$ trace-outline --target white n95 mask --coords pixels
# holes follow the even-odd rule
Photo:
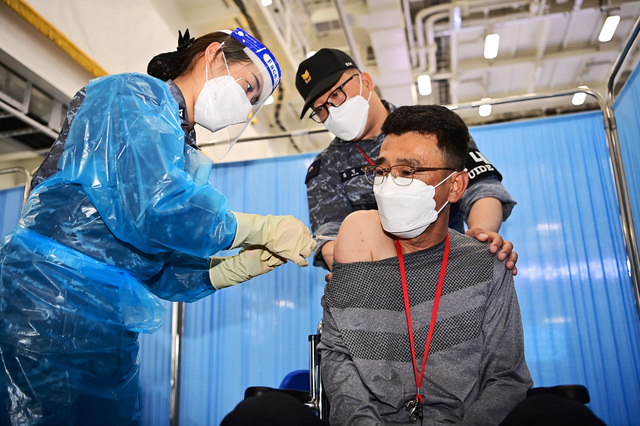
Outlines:
[[[233,77],[229,75],[214,78],[206,81],[195,103],[194,116],[194,121],[212,132],[216,132],[230,125],[247,122],[249,114],[252,109],[251,103],[242,87],[237,83]],[[208,67],[206,66],[206,78],[208,78]]]
[[[328,116],[324,123],[325,127],[333,134],[337,137],[345,141],[351,141],[361,137],[365,128],[368,117],[370,94],[368,99],[364,99],[360,94],[352,98],[348,99],[341,105],[337,107],[328,107]],[[362,92],[362,81],[361,86],[360,92]]]
[[[400,238],[415,238],[426,230],[430,224],[436,221],[439,214],[448,203],[448,201],[436,212],[435,189],[452,176],[454,172],[434,186],[428,185],[415,177],[409,185],[397,185],[389,174],[381,184],[377,183],[382,177],[377,177],[374,186],[374,193],[378,207],[382,226],[384,230]],[[409,180],[397,176],[398,181]]]

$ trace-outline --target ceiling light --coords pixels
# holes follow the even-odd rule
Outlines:
[[[598,38],[599,41],[604,43],[609,41],[612,39],[620,20],[620,16],[616,15],[612,15],[607,17],[602,28]]]
[[[270,6],[272,4],[272,0],[262,0],[262,5],[266,7]]]
[[[453,26],[454,30],[460,30],[461,26],[461,7],[457,6],[453,8],[452,13],[452,18]]]
[[[485,39],[484,54],[485,59],[493,59],[497,57],[500,38],[498,34],[494,33],[495,34],[488,34]]]
[[[429,75],[420,75],[417,80],[418,86],[418,90],[420,94],[420,95],[425,96],[430,95],[432,92],[431,80]]]
[[[491,104],[483,104],[485,105],[480,105],[479,110],[479,115],[482,117],[486,117],[490,115],[491,114],[492,106]],[[490,100],[490,98],[484,98],[481,100],[485,101],[486,100]]]

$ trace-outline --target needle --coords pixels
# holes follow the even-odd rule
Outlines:
[[[314,235],[316,234],[312,235],[312,238],[318,240],[324,240],[333,241],[337,239],[337,237],[333,237],[321,235]]]

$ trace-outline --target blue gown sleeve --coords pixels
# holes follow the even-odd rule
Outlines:
[[[174,252],[165,261],[163,269],[157,276],[145,281],[145,285],[147,289],[160,298],[173,301],[186,302],[194,302],[217,291],[212,284],[209,276],[210,258],[201,258],[192,256],[182,253]]]
[[[119,239],[146,253],[153,254],[176,251],[203,258],[229,247],[235,235],[237,225],[225,196],[211,186],[208,181],[212,163],[207,157],[185,144],[178,114],[178,106],[164,82],[142,74],[124,74],[94,79],[87,87],[86,97],[71,126],[65,150],[58,165],[66,182],[81,185],[109,229]]]

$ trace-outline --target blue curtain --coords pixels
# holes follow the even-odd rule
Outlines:
[[[140,350],[139,354],[140,366],[140,380],[142,392],[143,424],[153,426],[169,425],[170,415],[171,379],[171,355],[172,333],[172,303],[161,299],[160,302],[166,310],[164,326],[153,334],[139,334]]]
[[[640,416],[640,338],[638,318],[622,235],[619,209],[614,188],[601,113],[596,112],[546,119],[476,128],[471,130],[481,150],[502,172],[505,186],[519,203],[501,230],[501,234],[514,243],[519,256],[516,286],[521,307],[526,341],[526,357],[536,386],[577,383],[586,385],[591,393],[591,409],[609,425],[636,424]]]
[[[0,191],[0,237],[3,237],[12,231],[16,226],[20,217],[23,202],[24,192],[24,187],[18,187]]]
[[[640,169],[637,167],[640,162],[640,102],[637,101],[640,94],[640,67],[635,69],[625,84],[623,89],[618,96],[613,107],[616,119],[617,128],[623,160],[634,224],[636,234],[636,238],[640,238],[639,234],[640,232]]]

